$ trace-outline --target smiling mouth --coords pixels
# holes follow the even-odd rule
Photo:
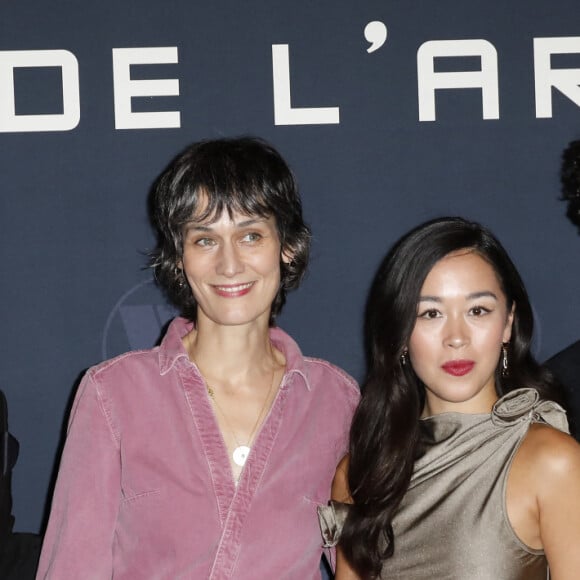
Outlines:
[[[253,286],[254,282],[250,282],[248,283],[232,285],[214,285],[213,288],[217,294],[223,297],[237,297],[242,296],[248,293]]]
[[[475,365],[475,361],[463,360],[454,360],[443,364],[441,367],[445,372],[453,376],[462,376],[468,374],[472,370]]]

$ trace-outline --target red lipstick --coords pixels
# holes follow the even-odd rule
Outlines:
[[[447,373],[453,376],[463,376],[469,373],[473,368],[476,362],[469,360],[451,360],[441,365],[441,368]]]

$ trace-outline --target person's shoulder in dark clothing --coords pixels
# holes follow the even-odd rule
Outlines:
[[[570,421],[572,434],[580,441],[580,340],[579,340],[561,351],[546,361],[545,365],[553,372],[564,387],[570,409]]]

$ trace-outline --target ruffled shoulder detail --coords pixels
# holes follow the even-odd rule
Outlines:
[[[539,394],[535,389],[527,388],[520,388],[506,394],[495,403],[491,416],[492,422],[498,426],[509,426],[517,423],[534,422],[545,423],[561,431],[569,433],[568,423],[565,410],[558,404],[549,400],[541,400]]]
[[[347,517],[350,505],[345,503],[338,502],[331,500],[328,505],[322,506],[318,506],[317,510],[320,527],[323,539],[323,547],[328,548],[334,547],[338,544],[343,527]]]

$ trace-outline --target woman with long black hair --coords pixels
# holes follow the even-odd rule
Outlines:
[[[337,580],[356,578],[382,578],[390,580],[546,580],[548,565],[554,580],[578,579],[580,559],[580,447],[567,433],[566,413],[558,403],[551,375],[536,363],[530,351],[533,327],[532,310],[522,280],[505,250],[486,228],[460,218],[442,218],[417,227],[396,244],[380,267],[371,292],[366,315],[366,336],[369,353],[369,371],[351,430],[349,455],[339,465],[334,479],[331,505],[319,510],[326,545],[338,545]]]

